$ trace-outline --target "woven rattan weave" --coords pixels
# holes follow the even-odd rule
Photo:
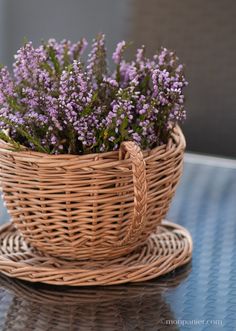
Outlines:
[[[0,142],[0,179],[3,192],[3,197],[13,221],[28,242],[39,250],[51,255],[71,259],[81,259],[94,258],[101,259],[108,258],[112,259],[130,252],[143,243],[165,216],[181,173],[185,142],[181,129],[177,127],[168,143],[148,151],[142,152],[134,142],[124,142],[120,151],[83,155],[51,155],[27,151],[16,152],[11,150],[10,146],[4,142]]]
[[[181,282],[187,278],[191,271],[191,264],[177,269],[174,273],[158,279],[154,279],[147,282],[139,282],[110,286],[81,287],[71,286],[60,286],[37,283],[31,283],[14,278],[8,277],[0,273],[0,288],[4,289],[23,300],[27,300],[33,302],[43,305],[47,307],[52,304],[62,308],[62,306],[74,306],[78,304],[84,305],[97,303],[99,306],[103,303],[110,304],[125,300],[132,300],[146,295],[153,297],[157,295],[157,293],[164,293],[168,288],[172,288],[178,286]]]
[[[58,285],[84,286],[95,285],[105,285],[118,284],[130,282],[139,282],[154,278],[169,272],[174,269],[190,261],[192,252],[192,241],[188,232],[181,226],[164,221],[162,225],[157,227],[156,232],[149,237],[144,245],[126,256],[104,261],[89,260],[85,261],[68,261],[51,257],[38,252],[27,244],[19,232],[12,224],[8,224],[2,227],[0,231],[0,240],[1,244],[0,253],[0,270],[3,274],[32,282],[39,282]]]

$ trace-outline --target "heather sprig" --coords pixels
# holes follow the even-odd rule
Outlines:
[[[175,124],[183,121],[186,116],[183,91],[187,83],[183,71],[183,67],[175,53],[163,48],[151,58],[147,57],[144,45],[137,50],[133,61],[125,61],[125,51],[129,44],[124,41],[118,43],[112,57],[115,67],[114,71],[109,70],[106,52],[105,37],[102,33],[94,39],[86,62],[83,54],[88,42],[83,38],[77,44],[66,40],[59,42],[53,39],[43,43],[38,47],[34,47],[31,42],[27,42],[20,48],[15,57],[12,76],[6,67],[0,67],[0,138],[10,144],[17,150],[24,148],[40,152],[54,154],[79,154],[117,150],[123,140],[133,140],[144,149],[151,148],[167,142]]]

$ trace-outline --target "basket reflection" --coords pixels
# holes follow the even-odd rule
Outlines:
[[[167,330],[167,326],[162,322],[166,320],[173,320],[174,317],[169,304],[165,302],[164,292],[168,289],[176,287],[188,276],[190,269],[189,265],[170,275],[159,280],[120,286],[74,288],[50,286],[39,284],[31,284],[21,281],[8,278],[4,276],[0,276],[0,300],[1,306],[5,305],[4,310],[5,318],[1,317],[2,329],[7,330],[25,331],[30,330],[44,331],[48,330],[55,331],[76,330],[88,331],[92,330],[111,331],[120,331],[143,330],[148,331]],[[168,326],[168,330],[176,330],[176,325]]]

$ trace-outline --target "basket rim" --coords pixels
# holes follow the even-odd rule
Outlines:
[[[29,150],[21,151],[16,151],[12,150],[12,145],[0,139],[0,153],[8,154],[15,158],[22,161],[26,160],[32,162],[42,163],[50,161],[77,161],[89,161],[93,160],[96,161],[100,159],[112,161],[117,162],[118,160],[119,150],[114,151],[91,153],[81,155],[69,154],[51,154],[34,151]],[[143,155],[145,159],[151,155],[155,154],[159,151],[164,151],[168,150],[170,145],[175,144],[175,152],[179,151],[180,149],[184,150],[186,146],[186,143],[184,135],[179,125],[175,125],[172,132],[171,136],[166,144],[149,149],[142,150]],[[127,161],[125,160],[119,160],[122,161]],[[172,152],[173,154],[173,147]]]

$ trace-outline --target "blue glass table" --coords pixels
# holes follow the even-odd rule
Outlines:
[[[184,173],[168,215],[168,219],[184,226],[191,232],[194,244],[193,258],[192,263],[163,277],[145,283],[108,287],[70,289],[63,287],[59,288],[36,284],[34,285],[0,276],[0,330],[43,330],[80,330],[125,331],[190,330],[196,331],[227,330],[231,331],[236,330],[236,161],[210,157],[187,154],[185,160]],[[1,204],[1,223],[5,222],[8,218],[6,211]]]

